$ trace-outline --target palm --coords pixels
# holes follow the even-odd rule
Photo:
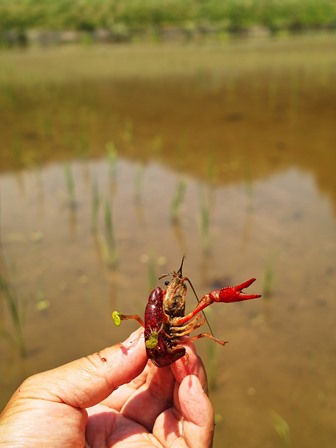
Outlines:
[[[100,446],[101,440],[105,441],[107,447],[117,446],[124,447],[166,447],[208,446],[211,442],[211,430],[205,431],[201,436],[199,426],[207,426],[207,421],[212,419],[212,409],[206,398],[203,414],[199,405],[199,396],[197,402],[185,403],[189,396],[190,377],[180,384],[187,373],[197,375],[204,387],[206,382],[204,370],[200,361],[192,352],[187,366],[184,359],[177,361],[173,366],[159,369],[149,362],[143,372],[131,382],[120,387],[100,404],[88,409],[89,418],[86,429],[86,437],[89,447],[94,448]],[[187,442],[192,440],[192,445]]]

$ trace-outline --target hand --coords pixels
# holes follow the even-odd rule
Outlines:
[[[123,343],[49,371],[37,374],[25,380],[12,397],[0,417],[0,447],[23,448],[60,447],[64,448],[84,447],[91,448],[114,447],[133,447],[208,448],[212,446],[213,420],[213,410],[206,393],[206,375],[202,364],[190,342],[185,344],[189,357],[187,365],[185,356],[167,368],[156,368],[146,357],[143,335],[143,329],[138,329]]]

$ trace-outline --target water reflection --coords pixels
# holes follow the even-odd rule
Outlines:
[[[336,187],[332,170],[335,165],[334,136],[335,75],[327,48],[313,51],[314,57],[308,64],[300,53],[299,62],[284,48],[275,47],[269,63],[264,60],[270,49],[257,53],[246,47],[244,56],[219,47],[202,54],[204,67],[197,66],[194,71],[168,77],[162,72],[153,77],[90,76],[78,82],[44,79],[39,88],[22,82],[1,84],[0,107],[6,107],[6,116],[0,122],[1,133],[1,264],[8,266],[8,280],[14,285],[22,303],[27,304],[24,334],[29,356],[21,360],[15,347],[1,337],[0,396],[2,405],[23,376],[38,370],[46,369],[118,341],[131,332],[131,322],[116,330],[110,321],[111,309],[142,314],[153,270],[159,275],[176,268],[183,253],[187,255],[185,270],[200,295],[217,286],[235,283],[256,275],[256,290],[269,289],[268,297],[259,302],[215,307],[209,317],[217,336],[231,343],[214,355],[203,340],[197,345],[208,366],[216,365],[216,389],[212,395],[218,419],[215,445],[259,447],[263,440],[268,447],[278,443],[271,411],[288,422],[294,446],[314,446],[318,443],[332,444],[335,388],[333,373],[335,366],[333,333],[335,325],[334,266],[336,252],[335,223]],[[14,327],[3,297],[0,306],[0,326],[10,332]],[[172,222],[172,203],[182,179],[185,185],[176,221]],[[66,163],[71,169],[77,207],[71,207],[65,172]],[[106,261],[112,234],[118,258],[113,270]],[[111,224],[106,224],[106,203],[111,208]],[[225,65],[215,65],[216,56],[224,59]],[[185,48],[185,57],[191,62],[190,48]],[[178,48],[170,57],[182,58]],[[41,299],[50,306],[40,308]]]

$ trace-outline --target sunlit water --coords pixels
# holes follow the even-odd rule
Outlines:
[[[118,330],[111,321],[111,310],[118,309],[128,313],[142,313],[148,296],[154,266],[156,277],[179,267],[182,254],[186,254],[185,270],[200,296],[211,289],[257,277],[253,292],[263,292],[267,286],[271,294],[258,301],[226,305],[214,304],[208,316],[216,336],[231,342],[223,348],[204,340],[196,342],[211,381],[211,395],[217,418],[215,447],[284,447],[288,436],[293,447],[333,446],[336,439],[335,318],[336,203],[335,152],[336,57],[333,52],[334,37],[307,40],[230,44],[201,47],[109,47],[90,49],[47,50],[2,55],[0,143],[1,251],[1,273],[12,286],[24,315],[23,333],[28,356],[20,358],[16,345],[1,337],[0,394],[2,406],[23,378],[34,372],[47,369],[102,348],[126,337],[136,324],[126,321]],[[118,265],[113,270],[107,265],[105,211],[110,206]],[[3,294],[0,309],[1,329],[15,336],[12,320]],[[186,188],[176,223],[172,223],[172,201],[181,181]],[[100,199],[98,219],[92,222],[93,187],[97,187]],[[72,197],[67,188],[67,166],[71,169],[74,181]],[[86,62],[89,54],[95,62],[96,74]],[[202,231],[202,209],[210,223]],[[282,438],[276,430],[281,424],[287,435]],[[145,59],[142,73],[141,68],[139,53]],[[189,308],[195,303],[189,291]],[[48,58],[47,68],[42,66],[43,57]],[[102,63],[110,56],[107,69]],[[52,63],[59,71],[49,70]]]

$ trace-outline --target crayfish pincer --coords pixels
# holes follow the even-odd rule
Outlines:
[[[189,279],[181,274],[185,257],[183,257],[180,268],[172,273],[163,275],[160,279],[171,275],[171,280],[165,282],[166,290],[156,286],[150,293],[144,315],[144,320],[138,315],[127,315],[113,310],[112,317],[115,324],[119,327],[121,320],[137,320],[144,329],[145,345],[148,358],[158,367],[166,367],[185,355],[186,351],[181,342],[182,337],[186,336],[207,322],[205,315],[200,314],[205,308],[215,302],[229,303],[259,298],[261,294],[245,294],[243,290],[251,285],[256,279],[252,278],[238,285],[210,291],[201,298],[193,311],[185,316],[185,306],[187,290],[186,281],[194,289]],[[227,342],[216,338],[213,334],[201,333],[189,338],[191,340],[207,337],[224,346]]]

